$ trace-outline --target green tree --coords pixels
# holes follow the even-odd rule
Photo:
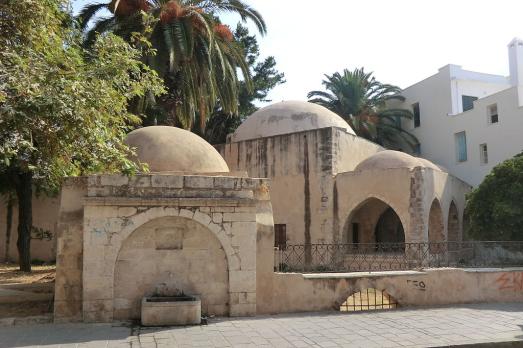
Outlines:
[[[83,175],[94,172],[117,172],[132,173],[138,168],[128,157],[130,150],[123,142],[127,129],[139,122],[139,118],[127,111],[128,101],[149,91],[156,95],[163,91],[161,81],[156,74],[140,61],[141,52],[114,35],[108,35],[95,42],[91,50],[85,52],[80,45],[81,34],[71,26],[72,21],[66,10],[67,2],[60,0],[3,0],[0,6],[0,192],[15,192],[18,204],[18,246],[20,267],[21,271],[30,271],[30,245],[32,225],[32,201],[33,191],[56,192],[65,176]]]
[[[244,119],[259,109],[255,104],[259,102],[263,103],[272,101],[268,97],[269,92],[278,85],[286,82],[284,74],[280,72],[276,69],[276,61],[274,57],[270,56],[260,60],[260,49],[255,35],[250,35],[247,27],[239,23],[234,33],[235,40],[241,45],[252,77],[252,88],[249,88],[245,81],[240,81],[239,96],[238,117],[224,112],[219,103],[214,112],[207,122],[206,131],[204,136],[210,143],[214,144],[225,143],[227,134],[232,133],[241,123]]]
[[[468,237],[478,240],[514,240],[523,241],[523,202],[522,198],[523,194],[523,153],[505,161],[495,167],[485,178],[482,183],[467,196],[467,215],[468,223],[467,233]]]
[[[327,91],[312,91],[308,93],[309,101],[326,107],[346,120],[358,135],[386,147],[394,149],[402,148],[404,143],[413,150],[418,143],[417,137],[401,128],[401,119],[410,119],[414,116],[411,111],[406,109],[393,109],[387,107],[387,102],[395,99],[403,101],[404,97],[400,95],[401,89],[396,86],[379,82],[371,73],[366,73],[362,67],[353,71],[345,69],[342,74],[337,72],[331,75],[326,75],[322,83]]]
[[[248,88],[252,87],[249,71],[242,48],[234,39],[233,33],[227,26],[222,24],[217,16],[224,13],[232,13],[239,14],[243,20],[252,20],[263,35],[267,31],[262,15],[241,0],[114,0],[107,3],[87,5],[79,15],[86,33],[86,45],[92,43],[97,34],[111,31],[127,40],[131,40],[133,31],[146,33],[157,55],[144,57],[147,64],[158,72],[164,80],[168,93],[158,101],[149,98],[137,104],[148,106],[143,109],[151,116],[146,122],[169,124],[191,129],[197,117],[199,121],[198,129],[203,133],[208,116],[212,113],[218,100],[224,112],[230,115],[238,115],[238,101],[239,87],[238,70],[242,71],[243,78]],[[111,10],[112,16],[96,20],[91,28],[87,25],[101,9]]]

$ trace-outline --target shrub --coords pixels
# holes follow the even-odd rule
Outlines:
[[[480,185],[467,196],[467,234],[470,238],[478,240],[512,240],[523,241],[523,152],[510,159],[505,161],[493,168],[490,174],[488,174]]]

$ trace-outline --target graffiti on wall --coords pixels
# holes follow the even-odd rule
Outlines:
[[[504,272],[496,279],[496,283],[498,287],[498,290],[503,291],[523,291],[523,272]]]
[[[498,286],[498,290],[511,291],[523,291],[523,272],[505,272],[500,275],[496,280]]]
[[[424,291],[426,290],[426,285],[423,281],[411,280],[407,280],[407,284],[411,285],[413,287],[417,290]]]

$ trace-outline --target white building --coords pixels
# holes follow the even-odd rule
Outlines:
[[[419,82],[405,89],[402,94],[406,97],[406,101],[397,106],[411,109],[415,115],[414,119],[405,121],[403,127],[414,134],[420,141],[419,155],[444,166],[454,175],[477,187],[495,165],[523,151],[523,65],[523,39],[513,39],[508,46],[510,71],[510,77],[467,71],[456,65],[448,65],[441,68],[438,73]]]

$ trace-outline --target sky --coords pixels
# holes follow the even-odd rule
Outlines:
[[[325,75],[347,68],[351,70],[361,67],[373,73],[380,82],[393,84],[405,88],[436,73],[440,67],[450,64],[461,65],[464,69],[508,76],[508,63],[507,44],[515,37],[523,37],[523,1],[519,0],[325,0],[318,1],[305,0],[246,0],[262,14],[268,26],[268,35],[258,38],[262,57],[271,55],[275,57],[278,70],[285,73],[287,82],[273,90],[269,96],[273,101],[292,100],[305,100],[308,91],[322,89],[321,82]],[[75,11],[91,0],[72,0]],[[222,20],[234,27],[238,19],[232,16],[227,16]]]

